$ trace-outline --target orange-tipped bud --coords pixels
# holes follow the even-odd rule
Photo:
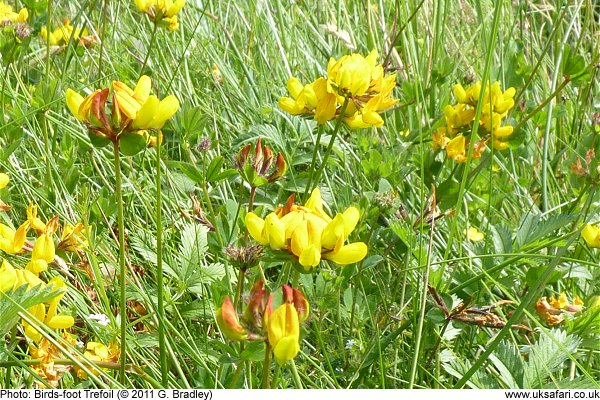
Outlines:
[[[263,325],[263,317],[267,304],[267,292],[263,287],[264,283],[261,279],[255,282],[250,293],[250,298],[246,309],[242,318],[244,322],[248,325],[250,330],[256,331],[260,331]]]
[[[226,296],[221,307],[216,314],[216,320],[219,327],[223,333],[229,340],[240,341],[247,339],[248,333],[246,330],[240,323],[236,312],[232,302],[229,296]]]
[[[298,314],[300,322],[304,321],[308,318],[309,314],[310,305],[301,291],[295,288],[293,288],[287,285],[283,285],[282,289],[284,302],[293,304]]]
[[[274,154],[270,147],[262,144],[261,138],[259,138],[255,146],[249,144],[243,147],[238,153],[236,160],[236,165],[243,179],[248,182],[251,186],[258,187],[271,183],[283,176],[287,167],[282,154],[280,152],[275,159]]]

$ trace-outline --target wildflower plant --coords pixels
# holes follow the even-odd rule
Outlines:
[[[72,114],[87,127],[92,141],[97,146],[101,147],[111,142],[118,143],[121,151],[126,155],[133,155],[139,153],[143,148],[155,146],[158,140],[162,140],[161,128],[179,109],[179,100],[171,94],[160,101],[157,96],[150,94],[152,84],[150,77],[143,75],[133,90],[121,81],[113,81],[110,88],[97,89],[85,98],[70,88],[66,93],[66,102]]]
[[[248,213],[245,218],[246,227],[251,236],[262,245],[269,245],[272,250],[282,250],[294,256],[300,265],[301,272],[312,272],[315,267],[319,265],[322,259],[329,260],[340,265],[352,264],[361,260],[367,255],[367,246],[364,242],[345,243],[349,236],[354,230],[360,218],[360,214],[357,208],[351,207],[331,218],[324,210],[320,190],[315,188],[307,202],[303,206],[294,204],[295,195],[291,195],[284,206],[280,206],[263,219],[252,212]]]
[[[62,22],[62,25],[57,27],[53,30],[49,30],[47,26],[41,26],[40,35],[44,43],[48,42],[50,46],[66,46],[71,41],[86,47],[95,45],[97,40],[95,36],[89,34],[87,28],[83,27],[77,27],[72,25],[69,19],[65,18]]]
[[[147,147],[157,147],[156,191],[157,195],[157,222],[162,220],[161,171],[161,160],[160,145],[162,141],[162,127],[177,111],[180,105],[179,101],[173,94],[161,100],[155,95],[151,94],[151,81],[148,76],[142,75],[133,89],[122,81],[113,81],[110,88],[99,89],[84,97],[71,89],[66,91],[66,103],[72,114],[87,127],[92,142],[99,148],[112,142],[113,148],[115,179],[115,193],[118,211],[120,300],[121,320],[121,344],[120,381],[125,382],[126,350],[126,297],[125,288],[126,282],[124,209],[121,184],[121,169],[120,152],[126,155],[135,155]],[[158,294],[159,328],[159,336],[161,348],[165,349],[164,314],[163,294],[160,290]],[[162,228],[159,222],[157,231],[158,263],[157,273],[159,287],[162,287]],[[167,376],[166,351],[161,356],[161,369],[164,383],[166,386]]]
[[[473,146],[472,159],[480,158],[488,142],[492,141],[495,150],[504,150],[508,148],[508,141],[513,132],[513,127],[502,122],[515,103],[513,98],[516,92],[512,87],[503,92],[498,81],[483,89],[480,81],[465,89],[459,84],[454,85],[453,92],[457,102],[455,105],[446,105],[444,109],[445,125],[437,129],[433,135],[433,143],[434,149],[444,149],[449,157],[459,163],[464,163],[467,159],[467,153],[470,140],[475,140],[471,135],[478,102],[484,102],[481,106],[481,115],[479,121],[479,128],[483,130],[484,134]]]
[[[179,24],[177,15],[185,5],[186,0],[135,0],[135,4],[138,10],[145,13],[152,22],[157,26],[165,27],[170,31],[178,30]]]
[[[278,364],[282,365],[296,357],[300,350],[300,324],[308,319],[310,305],[301,291],[288,285],[282,285],[283,303],[275,307],[273,293],[268,293],[262,280],[258,280],[253,285],[245,311],[240,317],[236,311],[230,297],[226,296],[221,306],[216,313],[216,321],[221,331],[227,339],[235,341],[261,341],[266,343],[265,368],[263,375],[263,388],[269,388],[269,368],[271,352]]]
[[[398,101],[390,96],[396,83],[396,77],[394,73],[386,76],[382,64],[377,64],[378,50],[373,50],[365,57],[357,53],[343,56],[339,59],[330,58],[327,68],[327,77],[319,77],[314,82],[304,85],[296,78],[292,77],[288,80],[287,87],[291,97],[283,97],[279,100],[278,104],[281,109],[293,115],[313,116],[320,125],[336,118],[340,117],[348,127],[352,129],[383,126],[384,122],[379,113],[394,105]]]

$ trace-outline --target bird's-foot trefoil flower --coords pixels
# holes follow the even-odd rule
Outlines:
[[[596,225],[586,224],[581,233],[581,235],[587,244],[591,247],[596,248],[600,248],[600,227]]]
[[[394,74],[386,76],[383,66],[377,63],[378,53],[375,49],[366,57],[356,53],[346,55],[337,60],[333,58],[329,60],[327,71],[327,77],[320,77],[308,84],[303,84],[295,77],[288,78],[287,87],[290,97],[282,97],[277,104],[282,110],[293,115],[313,116],[317,123],[322,124],[341,116],[345,124],[352,129],[372,127],[381,127],[384,123],[380,113],[394,105],[398,101],[390,96],[396,84],[396,78]]]
[[[286,285],[282,287],[283,297],[283,303],[275,307],[273,293],[269,294],[264,287],[264,282],[260,280],[255,282],[249,296],[245,312],[239,317],[228,295],[216,314],[216,321],[221,331],[228,340],[241,341],[263,341],[268,344],[278,364],[283,364],[292,359],[298,354],[300,347],[300,324],[308,319],[310,305],[300,290]]]
[[[569,302],[567,295],[565,293],[561,293],[556,299],[553,295],[548,299],[544,297],[537,301],[535,306],[537,314],[546,321],[549,325],[556,325],[561,323],[564,321],[567,314],[572,316],[580,312],[583,308],[583,301],[576,295],[572,302]]]
[[[268,245],[274,250],[283,250],[294,256],[298,261],[303,272],[309,272],[320,263],[323,258],[340,265],[352,264],[363,259],[367,253],[367,247],[365,243],[361,242],[346,244],[348,237],[354,230],[360,218],[360,213],[355,207],[351,207],[332,218],[324,211],[320,191],[316,187],[304,206],[294,204],[294,195],[290,196],[285,206],[280,206],[263,219],[251,212],[246,215],[245,221],[248,231],[252,237],[262,245]]]
[[[476,159],[481,157],[488,143],[491,141],[495,150],[503,150],[509,147],[508,141],[513,133],[513,127],[509,125],[502,125],[502,120],[514,106],[514,96],[516,92],[512,87],[503,92],[498,81],[483,89],[481,82],[477,82],[465,90],[460,84],[455,85],[453,89],[454,96],[458,102],[454,105],[446,105],[443,110],[445,124],[434,131],[432,143],[435,150],[444,148],[449,158],[463,164],[466,160],[475,117],[477,104],[483,102],[479,122],[479,133],[481,138],[474,143],[471,158]]]
[[[168,96],[161,100],[156,96],[151,94],[151,82],[150,77],[143,75],[132,90],[125,82],[113,81],[111,88],[99,89],[84,97],[69,88],[66,93],[66,102],[72,114],[88,127],[91,137],[96,139],[95,144],[100,146],[112,142],[120,141],[122,151],[127,155],[134,155],[145,147],[153,147],[162,137],[161,130],[166,122],[176,113],[180,106],[178,99],[172,95]]]
[[[71,24],[70,20],[65,18],[60,26],[51,31],[50,32],[46,26],[41,26],[40,35],[44,42],[48,42],[52,46],[65,46],[71,41],[72,41],[86,47],[90,47],[96,44],[97,38],[93,35],[89,35],[87,28],[81,27],[76,27]]]
[[[166,28],[170,31],[178,30],[179,24],[177,15],[185,5],[186,0],[134,0],[135,4],[139,11],[144,12],[152,22]]]
[[[261,138],[258,138],[256,145],[249,144],[243,147],[239,152],[235,160],[235,164],[243,179],[253,187],[260,187],[277,180],[285,174],[287,167],[285,160],[281,152],[279,152],[276,157],[269,146],[262,144]]]

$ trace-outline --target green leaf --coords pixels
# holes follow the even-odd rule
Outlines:
[[[145,136],[134,132],[127,132],[119,135],[119,147],[121,152],[126,156],[132,156],[140,152],[146,148],[147,141]]]
[[[525,246],[535,245],[540,240],[561,228],[566,226],[577,218],[575,215],[561,214],[549,217],[545,220],[542,220],[540,214],[527,214],[522,220],[521,225],[516,235],[516,248],[521,249]]]
[[[522,388],[524,373],[524,366],[523,361],[516,346],[512,343],[502,342],[497,348],[491,356],[490,354],[490,360],[503,381],[508,388],[515,389]]]
[[[184,174],[193,181],[197,183],[203,182],[204,178],[202,172],[198,167],[191,163],[185,162],[170,161],[166,164],[170,167],[175,167],[179,169]]]
[[[35,305],[48,302],[60,294],[60,292],[55,290],[52,285],[42,288],[41,285],[31,288],[26,285],[22,285],[14,291],[0,294],[0,324],[0,337],[4,337],[12,328],[18,322],[19,318],[18,313]]]
[[[577,336],[568,334],[564,331],[556,329],[548,331],[542,331],[538,329],[541,334],[537,342],[530,346],[524,346],[523,349],[528,356],[528,361],[525,365],[524,372],[524,388],[541,388],[549,377],[560,369],[563,363],[575,354],[581,341]]]
[[[90,141],[94,147],[98,148],[102,148],[110,144],[111,142],[107,139],[95,134],[91,133],[89,135]]]
[[[211,161],[206,171],[206,181],[209,182],[215,182],[217,181],[223,165],[224,161],[223,156],[218,156],[211,160]]]

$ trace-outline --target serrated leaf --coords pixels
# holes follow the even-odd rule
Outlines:
[[[474,373],[465,384],[468,387],[475,389],[479,388],[481,389],[486,388],[498,388],[497,384],[492,377],[491,377],[482,369],[480,369]],[[463,359],[452,359],[450,362],[441,364],[445,371],[458,379],[461,379],[471,367],[470,361]]]
[[[131,246],[140,257],[146,262],[154,266],[158,265],[157,264],[157,255],[154,249],[156,248],[156,239],[150,236],[140,237],[136,235],[132,235],[130,240]],[[163,270],[169,275],[177,279],[177,274],[165,259],[163,259]]]
[[[587,377],[579,377],[572,380],[568,378],[562,380],[555,383],[554,382],[544,385],[541,389],[596,389],[600,387],[599,383],[593,381]]]
[[[515,344],[503,342],[501,343],[490,357],[490,360],[507,387],[513,389],[522,388],[523,382],[524,370],[523,361]]]
[[[504,226],[497,225],[492,227],[492,238],[494,246],[494,249],[497,254],[501,254],[508,253],[512,252],[512,237],[510,229]]]
[[[4,337],[19,320],[19,312],[39,304],[48,302],[60,294],[60,292],[56,290],[50,285],[43,288],[39,285],[30,289],[27,285],[22,285],[14,291],[0,294],[0,324],[0,337]]]
[[[527,245],[528,246],[536,244],[540,240],[561,228],[566,226],[578,217],[574,215],[564,214],[555,215],[543,220],[539,214],[529,214],[523,219],[516,237],[516,244],[519,249]]]
[[[524,388],[541,388],[545,383],[546,379],[556,372],[569,357],[574,355],[581,341],[577,336],[568,334],[564,331],[556,329],[545,331],[538,330],[541,334],[537,342],[532,345],[523,347],[523,351],[528,354],[528,361],[525,365],[524,372]]]

